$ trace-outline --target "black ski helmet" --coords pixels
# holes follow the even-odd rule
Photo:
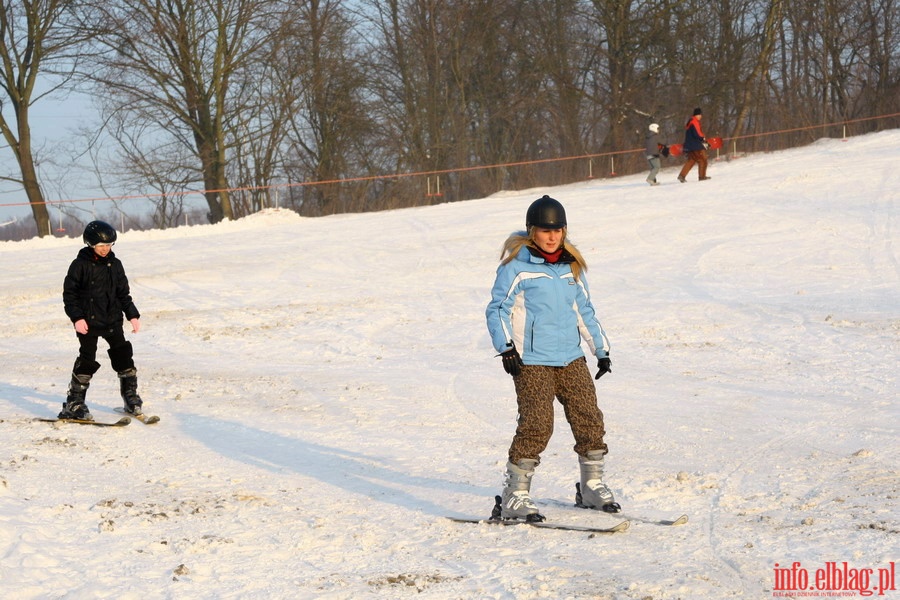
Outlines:
[[[96,220],[89,223],[85,228],[83,235],[83,239],[85,244],[92,247],[99,244],[113,244],[117,238],[117,234],[114,228],[106,222]]]
[[[526,229],[533,227],[537,227],[545,229],[561,229],[567,226],[565,209],[560,202],[546,195],[545,195],[532,203],[528,209],[526,216]]]

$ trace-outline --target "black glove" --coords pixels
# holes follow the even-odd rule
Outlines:
[[[596,380],[603,376],[605,373],[610,372],[611,374],[611,361],[609,357],[598,358],[598,371],[595,377],[595,381]]]
[[[670,154],[670,150],[668,146],[663,146],[661,150],[661,152],[662,156],[667,158]]]
[[[500,354],[504,370],[509,374],[514,377],[520,374],[523,364],[520,356],[517,350],[514,347]]]

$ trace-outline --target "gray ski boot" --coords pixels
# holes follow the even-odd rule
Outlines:
[[[120,380],[120,390],[124,405],[125,412],[129,414],[136,415],[142,414],[142,400],[137,392],[137,380],[135,368],[130,368],[117,373]]]
[[[514,519],[535,522],[545,521],[545,517],[539,513],[538,509],[530,497],[530,491],[531,481],[538,461],[531,459],[520,459],[517,464],[507,462],[507,468],[502,496],[498,497],[498,502],[500,509],[499,517],[505,520]]]
[[[616,513],[621,511],[621,507],[615,500],[610,488],[602,481],[604,472],[604,453],[600,451],[589,451],[583,456],[579,455],[580,477],[580,483],[576,484],[576,505],[583,508],[598,509],[610,513]]]
[[[69,386],[66,400],[63,405],[62,410],[58,415],[58,419],[94,420],[88,409],[85,402],[86,392],[89,387],[92,375],[86,374],[77,374],[73,373]]]

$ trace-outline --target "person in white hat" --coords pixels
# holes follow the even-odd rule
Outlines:
[[[660,184],[657,180],[657,175],[661,167],[661,161],[660,156],[668,156],[669,151],[667,146],[659,142],[659,126],[656,122],[649,125],[648,132],[646,139],[646,155],[650,168],[650,172],[647,178],[649,184],[654,186]]]

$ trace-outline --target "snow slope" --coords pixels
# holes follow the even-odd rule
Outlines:
[[[433,598],[676,599],[773,597],[776,569],[797,562],[812,576],[831,562],[861,569],[887,574],[898,555],[898,360],[900,313],[897,206],[900,202],[900,130],[711,163],[711,182],[678,184],[672,159],[654,189],[639,175],[495,195],[487,199],[391,212],[306,219],[285,211],[271,211],[230,223],[122,235],[114,250],[126,266],[144,327],[133,339],[146,411],[162,415],[161,424],[110,429],[31,422],[59,409],[78,346],[61,304],[62,278],[81,242],[55,239],[0,244],[0,593],[14,599]],[[629,531],[611,536],[452,523],[443,516],[487,516],[499,487],[516,416],[513,386],[490,347],[483,316],[503,240],[523,223],[527,204],[547,192],[567,206],[571,237],[585,255],[595,303],[612,343],[613,372],[596,383],[608,430],[608,480],[629,515],[647,518],[691,517],[688,525],[668,528],[635,521]],[[568,426],[558,413],[554,437],[534,478],[533,495],[552,521],[613,524],[617,518],[572,507],[577,463]],[[101,352],[102,367],[87,394],[96,419],[115,419],[117,381]]]

